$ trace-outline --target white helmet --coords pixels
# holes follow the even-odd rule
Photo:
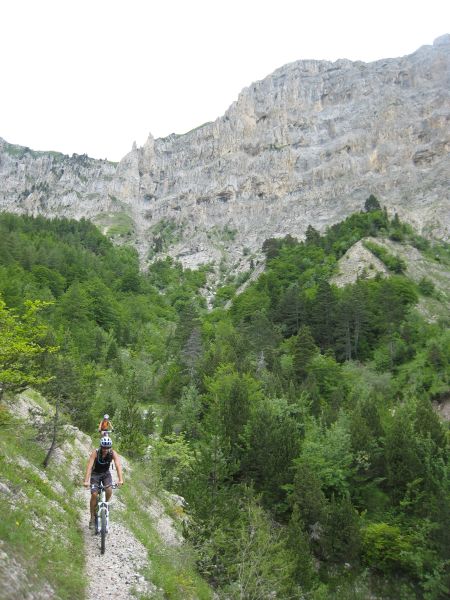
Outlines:
[[[112,446],[112,441],[110,437],[106,436],[104,437],[102,437],[100,443],[101,447],[107,448],[111,448]]]
[[[105,414],[103,418],[107,420],[109,419],[109,415],[107,414]]]

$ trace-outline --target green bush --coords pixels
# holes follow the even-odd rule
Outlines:
[[[420,293],[421,293],[426,296],[432,296],[433,293],[435,289],[434,283],[432,281],[425,277],[424,277],[419,281],[418,286]]]
[[[380,523],[371,523],[362,531],[363,555],[366,564],[373,569],[387,574],[391,574],[401,571],[408,571],[410,567],[410,555],[413,550],[410,540],[402,533],[399,527],[382,522]]]
[[[391,254],[383,247],[379,245],[369,241],[365,241],[363,245],[385,264],[389,271],[396,273],[402,273],[406,271],[407,266],[405,262],[400,258]]]

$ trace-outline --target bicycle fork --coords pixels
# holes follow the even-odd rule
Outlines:
[[[104,501],[99,501],[96,518],[96,534],[100,533],[101,529],[102,519],[102,514],[105,514],[106,528],[106,533],[108,533],[109,527],[109,513],[108,502]]]

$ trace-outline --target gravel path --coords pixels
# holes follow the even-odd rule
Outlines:
[[[86,509],[82,517],[82,528],[85,539],[86,561],[86,573],[89,583],[86,600],[98,600],[99,597],[117,600],[135,600],[141,593],[150,596],[155,592],[155,587],[146,581],[141,572],[148,564],[146,549],[134,536],[117,518],[121,505],[119,498],[120,491],[114,490],[110,508],[110,526],[106,541],[106,550],[104,555],[100,555],[100,536],[95,534],[88,528],[89,502],[90,494],[89,490],[84,490]]]

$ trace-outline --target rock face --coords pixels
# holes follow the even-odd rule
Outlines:
[[[86,155],[75,155],[71,157],[55,152],[38,152],[22,147],[10,144],[0,138],[0,207],[2,211],[25,213],[35,216],[42,215],[51,218],[55,217],[90,218],[110,208],[113,199],[109,195],[109,189],[116,170],[116,164],[90,158]]]
[[[134,148],[118,165],[77,156],[71,158],[51,153],[37,153],[0,142],[0,209],[49,216],[62,215],[95,219],[107,229],[123,213],[133,218],[133,237],[144,264],[150,255],[170,253],[188,266],[225,259],[244,268],[253,252],[259,251],[265,238],[290,234],[301,238],[310,223],[319,231],[363,207],[364,201],[372,192],[391,213],[396,212],[427,236],[448,239],[450,224],[450,34],[408,56],[368,63],[339,60],[335,62],[305,60],[288,64],[242,91],[225,115],[188,133],[155,140],[151,134],[143,148]]]

